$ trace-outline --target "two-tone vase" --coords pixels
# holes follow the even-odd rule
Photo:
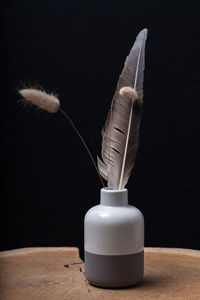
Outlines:
[[[144,270],[144,219],[142,213],[135,207],[128,204],[128,193],[127,189],[119,190],[115,190],[101,189],[100,204],[91,208],[85,215],[84,226],[84,242],[85,264],[85,275],[87,280],[92,284],[100,287],[115,288],[121,288],[135,285],[142,281]]]

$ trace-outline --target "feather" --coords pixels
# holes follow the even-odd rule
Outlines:
[[[135,163],[139,142],[139,129],[142,111],[143,91],[144,55],[145,57],[145,44],[147,36],[147,29],[143,29],[138,35],[134,44],[127,58],[122,72],[119,78],[115,94],[112,101],[110,110],[108,114],[106,122],[102,131],[102,149],[101,153],[102,159],[98,158],[97,161],[100,174],[108,183],[108,189],[123,189],[127,183],[133,167]]]

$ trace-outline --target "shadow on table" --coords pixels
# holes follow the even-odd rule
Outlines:
[[[108,290],[130,290],[143,289],[141,290],[148,289],[154,289],[157,287],[164,286],[162,285],[170,280],[165,275],[161,276],[156,274],[152,275],[148,275],[144,276],[144,277],[143,281],[136,285],[128,287],[122,288],[115,288],[99,287],[94,285],[90,283],[88,284],[96,288]]]

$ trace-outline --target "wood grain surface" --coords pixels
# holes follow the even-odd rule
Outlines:
[[[145,248],[145,273],[143,282],[139,285],[128,289],[103,289],[92,286],[85,280],[84,273],[84,265],[79,256],[78,248],[61,248],[26,248],[1,252],[0,255],[0,300],[35,300],[39,299],[58,300],[103,300],[135,300],[148,300],[152,299],[157,300],[200,300],[200,251],[194,250],[178,249],[156,248]]]

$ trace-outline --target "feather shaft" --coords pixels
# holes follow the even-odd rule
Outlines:
[[[140,61],[141,53],[142,48],[140,48],[139,53],[137,64],[135,77],[134,84],[134,89],[136,89],[137,80],[138,76],[139,65]]]
[[[118,189],[120,190],[124,187],[122,187],[123,181],[124,171],[126,159],[127,153],[128,144],[129,140],[130,132],[132,117],[133,107],[133,101],[134,101],[132,98],[131,103],[131,107],[129,119],[127,134],[125,145],[124,155],[122,165],[121,173],[120,178],[119,185]]]
[[[124,172],[126,159],[127,155],[128,144],[130,135],[131,124],[132,120],[133,107],[133,103],[134,99],[131,99],[131,107],[129,119],[127,134],[126,138],[124,154],[123,159],[121,172],[120,176],[119,187],[118,189],[120,190],[124,187],[122,186],[123,184]],[[137,63],[135,78],[134,83],[134,90],[135,90],[137,82],[139,66],[140,62],[141,53],[142,47],[139,49],[139,53]]]

